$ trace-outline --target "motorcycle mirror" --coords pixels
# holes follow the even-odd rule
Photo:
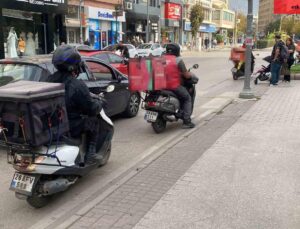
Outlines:
[[[194,69],[198,69],[199,65],[198,64],[194,64],[193,67]]]
[[[115,87],[114,85],[110,85],[106,88],[106,92],[109,93],[114,91]]]

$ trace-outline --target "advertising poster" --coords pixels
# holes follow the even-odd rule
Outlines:
[[[274,14],[300,14],[300,0],[274,0]]]

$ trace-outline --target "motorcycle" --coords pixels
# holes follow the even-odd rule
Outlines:
[[[100,121],[99,130],[99,134],[96,149],[98,154],[102,154],[103,158],[98,160],[93,164],[84,164],[84,152],[86,152],[88,147],[86,134],[82,134],[81,139],[74,139],[67,136],[63,136],[50,146],[43,146],[35,148],[27,148],[23,145],[19,144],[12,144],[7,142],[3,145],[7,148],[7,159],[8,163],[12,164],[15,170],[16,170],[10,185],[10,190],[14,191],[17,198],[25,200],[35,208],[41,208],[48,204],[52,196],[58,193],[66,190],[80,178],[97,168],[104,165],[108,162],[111,152],[111,142],[115,126],[102,108],[98,116]],[[106,92],[110,92],[114,90],[113,86],[109,86]],[[0,127],[0,134],[6,131],[4,128]],[[103,91],[100,96],[103,97]]]
[[[142,108],[146,110],[144,119],[149,123],[151,123],[152,127],[156,134],[163,132],[166,128],[167,122],[172,122],[177,121],[182,118],[182,111],[180,102],[176,95],[172,91],[168,90],[160,90],[158,91],[148,91],[142,104]],[[192,98],[192,109],[193,109],[196,92],[195,86],[198,82],[198,78],[193,75],[191,79],[186,81],[184,85],[186,87]],[[196,69],[200,66],[198,64],[194,64],[188,71],[192,69]]]
[[[245,74],[245,63],[244,61],[236,60],[232,60],[234,65],[235,66],[231,69],[232,75],[234,80],[236,80],[240,77],[244,76]],[[251,69],[251,73],[253,73],[255,61],[255,58],[252,53]]]

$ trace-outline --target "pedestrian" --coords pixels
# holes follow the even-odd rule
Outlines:
[[[217,45],[217,41],[215,37],[213,40],[213,45],[214,49],[215,49]]]
[[[284,78],[283,82],[289,83],[290,81],[290,69],[292,65],[293,65],[295,61],[294,56],[295,50],[295,46],[293,42],[292,38],[287,38],[286,43],[287,49],[288,47],[289,56],[287,62],[288,71],[287,72],[284,76]]]
[[[23,38],[24,37],[20,37],[18,44],[19,53],[20,57],[24,56],[24,55],[26,44]]]
[[[288,54],[286,51],[286,47],[284,43],[281,39],[281,35],[277,34],[275,37],[275,44],[272,51],[271,58],[272,62],[271,63],[271,77],[270,86],[277,86],[279,80],[281,67],[284,62],[287,62]]]
[[[206,51],[208,49],[209,45],[209,40],[207,36],[204,41]]]
[[[121,52],[121,56],[123,56],[125,58],[129,59],[129,51],[126,45],[123,44],[123,41],[119,41],[119,43],[116,49],[116,51],[120,51]]]

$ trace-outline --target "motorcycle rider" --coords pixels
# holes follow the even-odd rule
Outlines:
[[[102,104],[100,100],[91,97],[88,87],[80,80],[76,79],[79,74],[80,74],[82,62],[81,57],[77,50],[73,47],[68,45],[62,45],[56,49],[53,55],[52,62],[58,71],[48,77],[47,82],[61,83],[65,84],[65,98],[70,128],[71,137],[79,137],[82,132],[87,132],[88,148],[85,157],[85,164],[92,164],[104,157],[96,153],[96,146],[99,128],[99,120],[97,117],[102,108]],[[83,119],[83,115],[88,116]]]
[[[188,91],[184,86],[185,81],[192,78],[192,73],[188,71],[185,64],[183,60],[180,56],[180,47],[178,44],[174,43],[168,43],[166,46],[166,56],[171,55],[176,56],[176,63],[178,67],[180,74],[181,81],[181,85],[173,91],[176,95],[180,101],[183,109],[182,120],[183,118],[183,124],[182,129],[195,128],[195,124],[191,122],[192,106],[192,99]]]

